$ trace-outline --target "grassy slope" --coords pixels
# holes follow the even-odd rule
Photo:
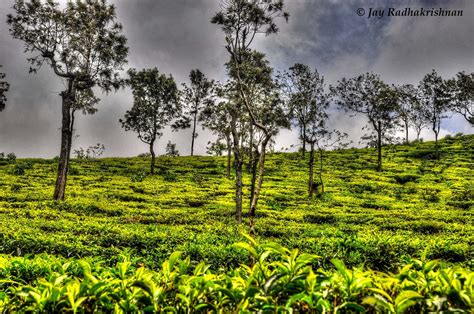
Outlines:
[[[310,201],[306,195],[307,161],[296,154],[274,154],[269,157],[263,192],[257,215],[257,232],[261,242],[274,241],[322,256],[323,265],[334,257],[339,257],[349,265],[364,264],[374,269],[391,270],[412,257],[438,259],[474,267],[474,243],[473,178],[474,135],[442,141],[444,158],[439,163],[424,157],[434,147],[431,142],[415,146],[394,146],[384,148],[384,171],[381,175],[374,170],[375,150],[357,149],[330,152],[325,173],[327,194]],[[194,260],[204,259],[216,268],[234,267],[246,260],[245,254],[230,245],[243,239],[238,232],[247,230],[247,220],[243,226],[236,226],[233,217],[233,181],[225,178],[225,159],[213,157],[158,158],[159,174],[136,183],[140,172],[148,169],[148,160],[144,158],[114,158],[91,161],[73,161],[65,202],[51,202],[56,164],[50,160],[20,160],[19,164],[32,163],[24,175],[15,175],[15,165],[0,165],[0,253],[18,255],[45,253],[69,257],[99,256],[113,262],[122,250],[130,248],[132,255],[154,267],[174,250],[182,250]]]

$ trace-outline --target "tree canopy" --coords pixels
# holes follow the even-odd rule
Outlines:
[[[151,172],[153,175],[155,158],[154,145],[156,140],[162,136],[162,130],[174,119],[179,117],[181,109],[178,97],[178,90],[175,81],[171,75],[168,76],[161,74],[157,68],[140,70],[132,69],[128,71],[129,76],[128,83],[132,90],[134,102],[132,108],[125,113],[124,119],[119,120],[123,128],[127,131],[133,131],[137,133],[140,140],[144,143],[149,145],[152,157]]]
[[[5,81],[5,77],[6,77],[4,73],[0,72],[0,111],[4,110],[5,109],[5,105],[7,100],[6,95],[6,91],[7,93],[9,89],[9,85],[8,82]],[[1,64],[0,67],[1,69]]]

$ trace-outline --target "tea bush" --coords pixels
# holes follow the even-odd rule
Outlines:
[[[314,266],[319,257],[311,254],[301,253],[296,249],[290,250],[276,243],[259,245],[247,235],[248,242],[235,243],[236,248],[245,251],[251,257],[247,263],[230,272],[213,272],[206,263],[193,264],[189,257],[183,258],[181,252],[172,253],[157,272],[147,269],[140,260],[132,260],[125,255],[113,267],[104,267],[100,261],[75,260],[66,262],[45,256],[29,259],[7,259],[1,261],[0,273],[3,278],[0,283],[4,290],[0,297],[0,311],[5,312],[127,312],[182,313],[197,312],[238,313],[263,312],[267,313],[318,312],[350,313],[363,312],[401,313],[438,312],[468,313],[473,309],[474,293],[474,273],[459,267],[450,268],[437,260],[429,261],[414,260],[393,273],[386,274],[360,268],[348,269],[340,259],[332,259],[332,269],[318,268]]]
[[[248,260],[248,252],[230,246],[245,239],[239,233],[248,230],[249,220],[248,216],[250,177],[246,172],[244,176],[244,223],[238,226],[234,218],[234,181],[226,178],[226,157],[159,157],[156,161],[157,175],[145,176],[150,164],[147,158],[108,158],[93,160],[72,160],[72,166],[78,173],[69,176],[66,200],[61,202],[52,201],[56,164],[54,160],[34,159],[17,159],[16,163],[33,165],[21,175],[14,175],[15,164],[0,164],[0,254],[34,257],[46,253],[51,260],[65,258],[73,264],[80,259],[99,259],[103,268],[112,269],[124,251],[151,271],[159,270],[172,252],[181,250],[194,266],[203,260],[214,274],[230,273]],[[384,172],[379,173],[367,165],[377,160],[374,149],[349,149],[328,152],[324,171],[325,193],[310,200],[307,196],[307,159],[296,153],[269,153],[265,179],[257,211],[255,237],[260,243],[276,242],[292,250],[298,248],[302,253],[321,256],[311,265],[330,270],[334,258],[341,260],[349,269],[365,269],[394,273],[413,260],[440,259],[447,269],[472,269],[474,265],[473,165],[474,135],[453,138],[450,142],[440,141],[444,154],[440,161],[411,157],[406,154],[418,150],[433,150],[433,142],[384,147]],[[17,260],[12,257],[4,257],[8,260]]]

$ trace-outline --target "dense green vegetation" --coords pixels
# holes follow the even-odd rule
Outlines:
[[[474,236],[473,217],[474,193],[472,177],[473,171],[474,135],[444,138],[441,142],[442,160],[435,160],[433,142],[384,147],[385,171],[379,174],[375,167],[376,152],[372,149],[351,149],[326,152],[325,192],[312,199],[307,198],[307,160],[298,153],[274,153],[269,156],[262,206],[257,212],[256,237],[263,245],[255,250],[245,245],[232,245],[246,240],[241,233],[248,230],[248,215],[241,226],[235,222],[232,179],[225,178],[226,162],[225,157],[161,157],[157,159],[157,175],[147,176],[148,158],[116,158],[73,160],[70,176],[70,194],[64,202],[50,200],[57,163],[53,160],[4,158],[0,160],[0,224],[1,282],[0,305],[9,310],[41,309],[48,312],[72,309],[89,310],[163,310],[169,305],[178,310],[245,309],[251,310],[285,308],[324,310],[344,309],[397,312],[471,308],[473,296]],[[289,263],[286,267],[297,267],[293,273],[277,263],[296,256],[277,245],[300,250],[300,264]],[[254,264],[265,250],[273,252],[261,267]],[[176,251],[182,252],[181,262],[173,262],[177,257]],[[248,192],[250,174],[243,179]]]
[[[30,260],[16,258],[12,261],[2,261],[2,275],[24,280],[26,284],[16,281],[7,280],[0,282],[9,292],[1,294],[0,309],[11,311],[71,312],[113,312],[117,313],[144,312],[188,313],[195,312],[285,313],[293,310],[317,312],[352,313],[357,312],[412,313],[442,311],[461,313],[471,310],[474,294],[474,273],[460,268],[448,268],[438,261],[427,262],[415,261],[399,270],[396,274],[386,274],[358,269],[349,270],[340,260],[332,259],[335,271],[313,270],[311,263],[319,258],[310,254],[299,254],[297,248],[291,251],[275,243],[260,246],[248,236],[249,243],[238,243],[234,245],[247,251],[253,258],[253,263],[226,274],[216,274],[209,270],[209,266],[202,262],[194,266],[189,258],[182,260],[180,252],[173,253],[158,272],[153,272],[139,264],[135,266],[126,256],[113,267],[105,267],[85,261],[62,263],[57,260],[43,257]],[[35,274],[46,278],[30,282]]]
[[[10,163],[4,160],[0,168],[0,231],[0,252],[4,254],[21,255],[44,253],[76,258],[95,256],[114,263],[121,252],[126,249],[134,258],[140,257],[146,265],[155,268],[174,251],[182,251],[194,261],[206,261],[214,269],[232,269],[246,261],[248,256],[230,245],[242,240],[241,231],[248,231],[248,221],[241,225],[234,223],[233,182],[225,177],[225,157],[160,157],[157,161],[157,175],[145,176],[150,162],[145,158],[118,158],[94,160],[74,160],[71,168],[70,195],[65,202],[50,201],[57,164],[52,160],[28,159]],[[275,241],[287,247],[322,256],[317,264],[327,266],[332,258],[339,258],[349,266],[364,265],[376,270],[396,270],[399,265],[414,258],[435,259],[469,267],[473,267],[473,204],[472,159],[474,140],[473,135],[442,140],[442,161],[430,159],[433,149],[433,142],[409,146],[385,146],[386,171],[377,174],[372,161],[375,157],[373,149],[349,149],[327,153],[326,192],[313,200],[307,198],[307,160],[294,153],[270,154],[260,208],[257,212],[256,236],[261,242]],[[250,177],[244,177],[247,189]]]

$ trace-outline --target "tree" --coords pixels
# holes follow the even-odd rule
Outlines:
[[[213,101],[213,94],[214,80],[208,80],[205,76],[198,68],[190,72],[190,86],[183,84],[182,98],[183,106],[183,115],[173,126],[174,129],[184,129],[192,127],[191,153],[189,155],[194,156],[194,144],[198,134],[196,129],[198,122],[203,122],[200,118],[200,113],[205,105]]]
[[[308,190],[310,198],[320,185],[321,189],[321,193],[325,193],[324,187],[325,187],[323,178],[324,156],[325,151],[336,146],[343,147],[347,146],[347,143],[341,143],[348,135],[337,130],[328,131],[324,122],[321,124],[317,123],[309,130],[307,140],[310,145],[309,173]],[[314,181],[314,173],[315,151],[318,150],[319,164],[318,177],[319,181],[316,185]]]
[[[250,204],[250,221],[251,231],[253,231],[255,215],[258,202],[263,183],[267,149],[273,138],[278,134],[280,129],[285,128],[290,128],[290,124],[289,117],[285,110],[285,105],[280,96],[280,87],[273,78],[273,70],[270,65],[264,54],[259,52],[253,51],[250,56],[246,57],[244,62],[240,65],[241,71],[240,75],[242,84],[241,89],[245,95],[249,96],[248,100],[251,110],[249,113],[251,124],[257,128],[248,135],[252,137],[251,142],[250,150],[255,150],[252,155],[255,161],[252,166],[252,178]],[[230,72],[232,76],[235,69],[231,68]]]
[[[0,111],[4,110],[7,99],[5,94],[8,92],[9,88],[9,83],[4,80],[6,76],[5,75],[4,73],[0,72]],[[1,69],[1,64],[0,67]]]
[[[179,116],[181,112],[181,107],[179,103],[177,86],[172,76],[167,76],[159,72],[157,68],[140,70],[132,69],[128,71],[129,78],[128,83],[132,89],[134,101],[132,108],[126,112],[124,119],[119,120],[125,130],[138,133],[138,138],[144,143],[148,145],[151,156],[150,174],[154,174],[155,162],[156,155],[154,149],[154,145],[157,139],[162,136],[162,131],[171,121]]]
[[[398,98],[399,102],[398,107],[398,115],[403,125],[405,133],[405,143],[408,144],[409,142],[409,128],[413,119],[414,115],[414,111],[418,108],[418,91],[412,84],[406,84],[395,88],[398,94]],[[419,137],[420,128],[416,128],[417,130],[417,137]]]
[[[427,127],[427,122],[424,116],[423,109],[421,102],[417,98],[417,102],[412,103],[413,106],[411,111],[410,112],[409,117],[411,125],[412,125],[416,132],[418,142],[420,139],[420,134],[423,129]]]
[[[168,142],[165,148],[165,156],[174,157],[175,157],[179,156],[179,152],[176,147],[176,144],[171,142],[172,141],[168,141]]]
[[[474,72],[467,74],[463,72],[456,73],[456,77],[448,81],[448,84],[450,91],[452,99],[450,109],[455,112],[462,115],[471,125],[474,125]]]
[[[308,125],[314,117],[311,116],[315,101],[324,93],[323,87],[323,79],[316,69],[313,73],[309,67],[309,66],[297,63],[281,76],[280,77],[281,82],[287,98],[288,109],[291,117],[294,123],[300,130],[300,138],[302,142],[302,154],[305,155],[306,149],[306,134],[308,130]]]
[[[349,79],[344,78],[338,82],[337,86],[330,88],[336,97],[336,103],[341,108],[345,110],[363,114],[368,118],[370,125],[375,133],[377,153],[377,171],[382,171],[382,150],[383,140],[388,138],[391,131],[393,131],[396,125],[397,97],[395,91],[382,81],[378,75],[371,73],[367,73],[357,77]]]
[[[221,10],[212,17],[211,22],[221,27],[226,36],[226,49],[230,55],[230,60],[228,64],[228,71],[233,73],[228,75],[236,82],[235,87],[241,101],[234,103],[238,106],[244,106],[251,119],[252,124],[263,132],[266,128],[257,121],[244,87],[242,81],[242,66],[249,54],[250,46],[254,40],[256,35],[262,33],[269,35],[277,33],[278,29],[275,19],[279,17],[284,17],[287,21],[289,16],[284,10],[284,0],[278,0],[254,1],[242,0],[223,0],[221,3]],[[236,218],[238,222],[242,222],[242,166],[243,162],[240,150],[240,142],[239,135],[236,129],[238,116],[234,116],[231,121],[236,177]],[[240,108],[234,113],[241,114]]]
[[[430,124],[435,136],[436,159],[440,158],[438,139],[442,120],[448,116],[446,114],[449,108],[451,100],[448,83],[441,78],[434,69],[432,72],[425,75],[419,84],[420,96],[420,100],[422,108],[422,113],[426,121]]]
[[[93,88],[97,87],[106,92],[120,88],[124,83],[118,72],[126,62],[128,51],[126,44],[126,39],[122,34],[122,25],[116,21],[115,8],[104,0],[70,1],[63,8],[59,3],[52,1],[30,1],[16,0],[13,7],[15,14],[8,15],[8,22],[12,36],[23,41],[25,45],[25,52],[33,54],[28,60],[31,64],[30,71],[34,73],[45,63],[51,66],[55,74],[65,81],[66,89],[61,93],[62,107],[61,147],[56,184],[53,199],[60,200],[64,199],[74,126],[74,112],[86,105],[90,107],[96,104],[98,100],[93,94]],[[78,95],[84,96],[82,101],[77,101]],[[85,103],[84,100],[93,100],[93,103]]]
[[[202,122],[203,126],[210,130],[213,134],[217,135],[216,143],[221,140],[225,140],[225,148],[227,151],[227,178],[230,178],[232,150],[232,129],[229,121],[233,121],[233,117],[232,106],[230,100],[225,101],[211,102],[207,103],[200,114],[200,121]],[[222,99],[227,94],[225,86],[222,86],[217,89],[220,96]],[[235,127],[235,131],[237,134],[237,127]]]

